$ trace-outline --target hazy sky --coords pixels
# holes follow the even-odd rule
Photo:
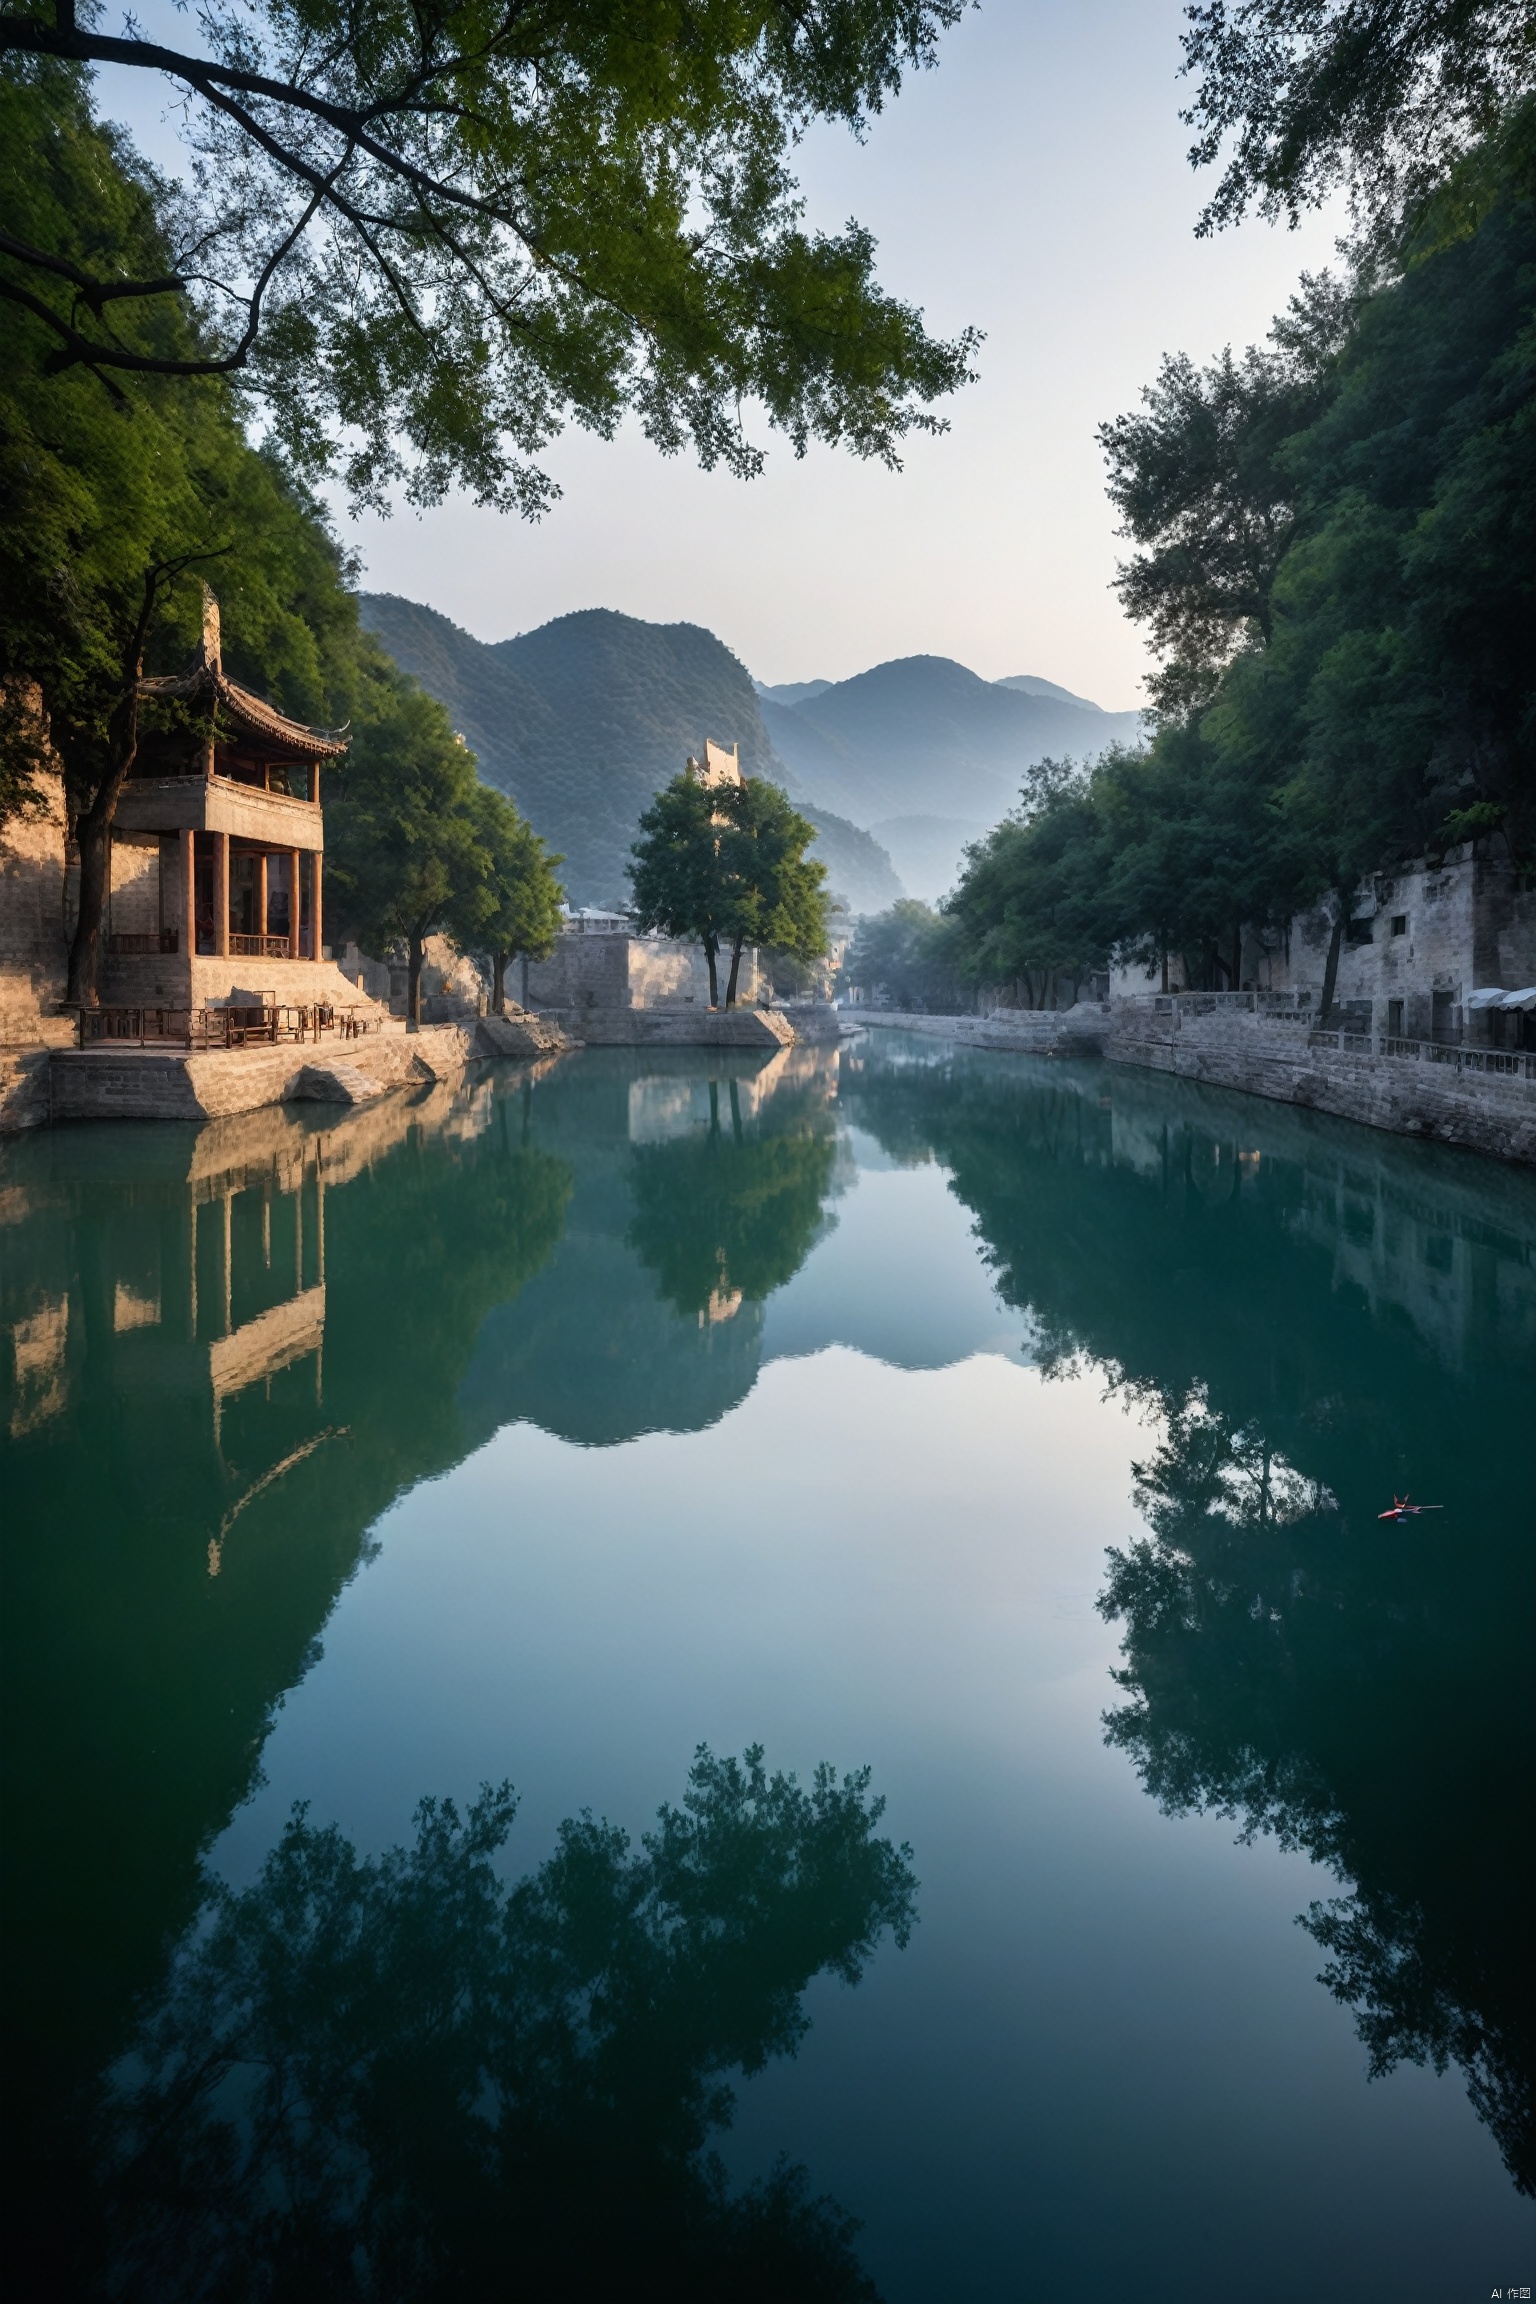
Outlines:
[[[1202,357],[1261,336],[1301,272],[1330,262],[1337,219],[1317,218],[1296,234],[1255,223],[1210,242],[1192,236],[1205,182],[1187,167],[1177,77],[1182,0],[988,0],[944,40],[938,69],[912,79],[861,148],[845,131],[817,131],[801,154],[809,222],[834,229],[855,214],[878,235],[880,277],[946,335],[971,322],[985,330],[979,382],[950,403],[951,432],[911,445],[901,474],[818,449],[801,461],[775,440],[765,476],[749,484],[660,457],[632,426],[611,445],[571,432],[546,457],[565,495],[537,527],[453,500],[432,513],[342,524],[361,551],[367,585],[428,602],[485,639],[500,639],[577,608],[602,605],[654,620],[707,624],[765,681],[845,677],[885,658],[923,652],[953,655],[987,677],[1040,673],[1116,709],[1137,705],[1146,652],[1108,588],[1118,552],[1094,426],[1133,405],[1165,349]],[[101,102],[167,159],[162,96],[118,72],[102,76]]]

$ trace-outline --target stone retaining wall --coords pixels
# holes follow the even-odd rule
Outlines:
[[[1392,1132],[1470,1148],[1505,1159],[1536,1163],[1536,1083],[1507,1075],[1468,1071],[1400,1058],[1309,1046],[1305,1021],[1282,1021],[1242,1011],[1180,1017],[1176,1007],[1159,1015],[1149,1003],[1117,1003],[1106,1052],[1109,1059],[1329,1113]]]
[[[252,1111],[260,1107],[303,1098],[300,1076],[329,1053],[385,1087],[429,1082],[457,1074],[479,1051],[475,1031],[457,1026],[437,1026],[414,1035],[382,1034],[355,1041],[334,1041],[203,1052],[134,1047],[53,1052],[49,1067],[49,1117],[54,1122],[106,1119],[207,1119]]]
[[[733,1047],[771,1049],[795,1044],[795,1030],[780,1011],[744,1007],[715,1011],[680,1005],[654,1008],[604,1007],[573,1011],[543,1008],[538,1012],[547,1021],[561,1025],[586,1045],[641,1047]]]
[[[1076,1055],[1101,1053],[1111,1030],[1111,1015],[1107,1004],[1084,1002],[1064,1011],[999,1011],[986,1015],[941,1015],[858,1008],[849,1012],[849,1021],[864,1027],[901,1030],[983,1048],[1044,1055]]]

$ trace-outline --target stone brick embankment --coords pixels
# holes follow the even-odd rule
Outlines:
[[[781,1012],[748,1006],[719,1011],[681,1003],[651,1007],[598,1006],[577,1010],[541,1009],[542,1020],[559,1024],[586,1045],[642,1048],[697,1047],[754,1049],[766,1052],[796,1044],[795,1028]]]
[[[943,1015],[858,1008],[849,1012],[849,1019],[861,1026],[900,1030],[975,1047],[1041,1055],[1082,1055],[1102,1053],[1110,1033],[1112,1020],[1108,1004],[1083,1003],[1064,1011],[998,1011],[985,1015]]]
[[[1280,1018],[1240,1009],[1188,1013],[1181,1001],[1117,1001],[1106,1052],[1110,1060],[1329,1113],[1392,1132],[1472,1149],[1504,1159],[1536,1163],[1536,1081],[1494,1071],[1459,1069],[1452,1063],[1310,1044],[1307,1017]]]
[[[399,1030],[359,1038],[202,1052],[151,1046],[10,1052],[28,1058],[29,1108],[8,1126],[105,1119],[212,1119],[288,1102],[356,1103],[392,1088],[454,1078],[472,1061],[503,1056],[540,1056],[572,1046],[570,1039],[543,1019],[520,1016],[484,1019],[475,1024],[426,1026],[416,1035]],[[0,1066],[0,1092],[7,1076]]]

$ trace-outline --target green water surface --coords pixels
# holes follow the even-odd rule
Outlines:
[[[0,1149],[0,1425],[6,2286],[9,2296],[870,2298],[931,2304],[1122,2295],[1163,2304],[1477,2298],[1535,2283],[1530,1822],[1536,1359],[1536,1181],[1520,1171],[1123,1069],[992,1056],[874,1032],[842,1048],[757,1058],[591,1052],[333,1113],[45,1132]],[[1403,1492],[1442,1509],[1397,1525],[1376,1516]]]

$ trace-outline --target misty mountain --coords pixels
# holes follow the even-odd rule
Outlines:
[[[1032,695],[1042,696],[1076,706],[1089,713],[1102,714],[1104,709],[1096,703],[1080,696],[1051,681],[1033,675],[1013,675],[998,679],[993,685]]]
[[[1137,713],[1105,713],[1062,695],[1044,695],[986,681],[950,659],[922,655],[880,665],[790,707],[769,702],[763,709],[775,748],[815,799],[865,826],[918,815],[992,824],[1014,804],[1024,768],[1047,755],[1090,759],[1115,741],[1133,741],[1140,732]]]
[[[485,644],[428,607],[388,594],[363,594],[362,620],[404,669],[441,700],[477,757],[482,778],[508,793],[548,844],[566,857],[561,872],[573,904],[608,905],[628,900],[626,868],[640,813],[707,737],[739,746],[743,772],[778,780],[802,806],[807,795],[775,753],[750,676],[736,657],[708,630],[689,624],[656,625],[607,610],[578,611],[505,642]],[[903,892],[889,859],[867,832],[818,801],[806,810],[818,827],[817,857],[828,867],[829,884],[856,911],[882,909]]]
[[[754,686],[760,698],[784,706],[793,706],[823,693],[834,684],[826,680],[817,679],[803,682],[767,684],[754,680]]]

